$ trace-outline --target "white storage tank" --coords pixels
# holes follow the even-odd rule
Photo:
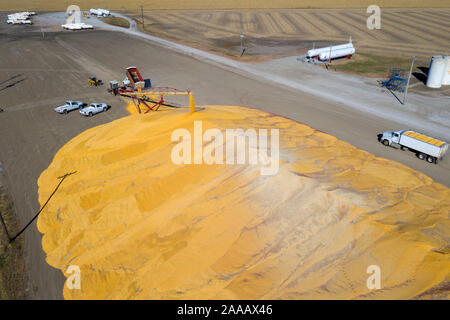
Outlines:
[[[446,75],[448,67],[447,67],[449,59],[447,59],[448,57],[438,55],[434,55],[431,59],[430,66],[428,72],[427,83],[425,84],[429,87],[434,88],[439,88],[442,86],[444,78],[446,78]]]

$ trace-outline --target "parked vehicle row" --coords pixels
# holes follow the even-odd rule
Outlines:
[[[96,103],[86,104],[81,101],[77,101],[67,100],[65,104],[54,108],[54,111],[61,114],[66,114],[74,110],[79,110],[80,114],[84,116],[88,116],[90,117],[98,113],[107,111],[109,108],[108,104],[102,103]]]
[[[34,12],[17,12],[19,13],[9,14],[8,16],[7,23],[10,24],[32,24],[32,21],[30,20],[30,16],[33,16],[37,14]]]
[[[30,20],[7,20],[7,23],[10,24],[27,24],[31,25],[32,23],[32,21]]]

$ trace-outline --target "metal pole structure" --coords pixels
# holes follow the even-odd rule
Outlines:
[[[41,22],[38,24],[40,24],[40,28],[42,36],[42,41],[45,37],[44,31],[43,31]]]
[[[143,7],[141,4],[141,17],[143,30],[145,30],[144,17],[143,11]]]
[[[329,59],[329,63],[331,63],[331,56],[332,46],[330,43],[330,48]]]
[[[46,206],[55,193],[56,193],[60,186],[67,177],[71,175],[76,173],[76,171],[68,173],[64,175],[57,178],[58,179],[60,179],[60,181],[52,193],[44,204],[37,213],[14,237],[10,238],[10,243],[11,243],[17,239],[32,223],[39,215],[43,210]]]
[[[404,99],[402,104],[405,104],[407,95],[408,88],[410,81],[411,76],[413,67],[415,60],[416,57],[414,56],[413,55],[412,59],[409,73],[407,82],[404,94]]]
[[[244,37],[245,37],[243,32],[241,32],[240,36],[240,40],[241,54],[241,58],[243,54],[245,49],[244,48]]]
[[[240,41],[241,53],[243,49],[243,37],[244,37],[242,33],[241,33],[240,37]]]

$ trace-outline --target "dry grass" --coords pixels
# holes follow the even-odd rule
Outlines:
[[[366,8],[370,5],[374,4],[374,0],[324,0],[320,1],[306,0],[279,0],[275,1],[263,0],[151,0],[132,0],[128,1],[118,0],[79,0],[75,3],[80,6],[83,11],[93,7],[99,7],[111,10],[137,10],[142,5],[147,9],[231,9],[254,8]],[[15,1],[1,1],[0,6],[0,11],[31,10],[61,11],[66,9],[72,2],[56,0],[39,1],[33,0],[17,0]],[[450,5],[448,0],[384,0],[377,0],[376,4],[384,8],[397,8],[401,7],[416,8],[449,7]]]
[[[102,21],[111,25],[117,26],[125,28],[129,28],[130,24],[127,20],[119,17],[105,17],[107,18],[102,18]]]
[[[358,53],[350,60],[337,60],[332,63],[331,68],[340,71],[361,74],[369,76],[387,78],[389,75],[391,68],[400,68],[405,70],[409,70],[411,62],[410,58],[380,56],[367,53]],[[429,60],[422,58],[415,61],[413,72],[421,73],[422,72],[418,67],[424,67],[429,64]]]
[[[10,245],[2,225],[0,228],[0,300],[15,299],[24,299],[23,282],[24,267],[23,262],[22,238],[18,239]],[[4,189],[0,186],[0,213],[7,226],[10,233],[17,232],[17,225],[12,215],[12,206],[8,198]]]

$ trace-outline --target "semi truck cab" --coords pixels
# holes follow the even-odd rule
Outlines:
[[[382,143],[387,146],[394,144],[392,143],[399,144],[400,136],[402,132],[402,131],[398,130],[400,131],[393,131],[395,132],[389,131],[384,132],[381,138]]]

